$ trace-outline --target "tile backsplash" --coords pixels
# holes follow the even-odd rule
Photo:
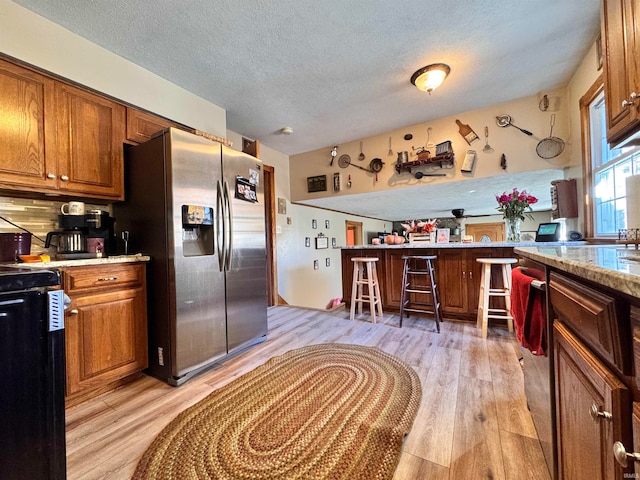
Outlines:
[[[22,198],[4,197],[0,196],[0,215],[10,221],[32,233],[31,254],[54,253],[54,249],[46,250],[43,245],[47,232],[58,230],[58,216],[60,212],[61,205],[67,201],[58,200],[38,200]],[[0,218],[0,233],[22,232],[22,231]],[[112,212],[111,204],[99,204],[85,203],[85,210],[98,209]]]

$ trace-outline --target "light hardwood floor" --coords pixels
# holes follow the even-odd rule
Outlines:
[[[406,441],[394,480],[443,479],[455,480],[480,479],[508,480],[527,479],[543,480],[549,478],[540,446],[525,400],[522,373],[518,359],[519,346],[506,328],[490,327],[488,338],[484,341],[475,325],[446,321],[441,324],[441,334],[436,334],[433,320],[410,318],[404,320],[402,329],[397,328],[398,316],[387,314],[376,324],[369,323],[367,314],[350,321],[348,312],[343,309],[327,312],[287,307],[272,307],[269,311],[269,331],[268,340],[175,388],[147,376],[125,386],[67,410],[67,467],[69,480],[129,479],[140,457],[152,440],[173,417],[211,392],[268,360],[291,349],[313,344],[333,342],[375,346],[402,359],[415,368],[422,381],[423,397],[413,428]]]

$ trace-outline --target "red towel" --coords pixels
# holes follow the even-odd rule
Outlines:
[[[529,267],[525,271],[516,267],[512,272],[511,310],[517,337],[522,345],[536,355],[545,355],[544,347],[546,340],[545,292],[531,287],[531,281],[536,280],[545,281],[544,272]]]

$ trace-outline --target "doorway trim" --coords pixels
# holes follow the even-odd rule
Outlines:
[[[267,275],[267,302],[268,306],[273,306],[278,304],[278,293],[276,251],[276,212],[275,189],[275,167],[263,164],[264,180],[265,223],[266,251]]]
[[[358,222],[350,220],[346,220],[345,223],[346,244],[348,246],[363,245],[363,222]],[[354,241],[353,245],[350,245],[350,237],[349,232],[353,230],[353,237]]]

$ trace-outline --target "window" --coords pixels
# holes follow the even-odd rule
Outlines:
[[[592,235],[596,237],[617,236],[618,229],[638,226],[626,226],[626,177],[633,175],[640,175],[640,147],[627,147],[610,149],[606,137],[606,121],[604,95],[601,88],[588,105],[589,126],[590,172],[590,182],[589,189],[593,203],[591,211],[592,219]]]

